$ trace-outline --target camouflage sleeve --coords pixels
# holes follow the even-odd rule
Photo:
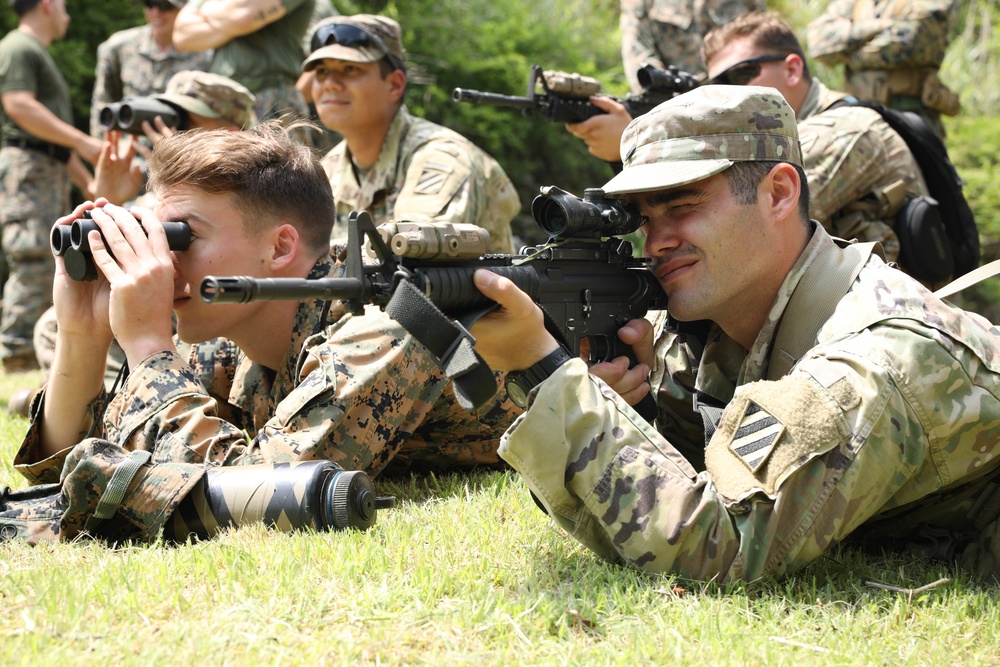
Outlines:
[[[647,570],[720,581],[785,575],[807,565],[875,514],[924,495],[940,481],[934,461],[948,445],[940,439],[934,453],[926,433],[945,427],[948,417],[963,413],[962,395],[949,400],[940,388],[969,378],[943,346],[922,344],[920,336],[902,328],[888,328],[876,344],[865,333],[850,344],[802,362],[794,374],[775,382],[756,382],[739,387],[706,451],[707,472],[698,473],[669,442],[632,411],[607,385],[589,376],[583,362],[569,362],[537,389],[531,405],[502,439],[500,455],[517,469],[560,526],[604,558],[624,560]],[[871,353],[873,345],[919,352],[929,368],[947,369],[947,379],[929,372],[913,389],[892,363]],[[921,407],[925,391],[947,403],[933,414]]]
[[[833,0],[822,15],[811,22],[807,28],[807,40],[809,55],[827,64],[847,62],[854,52],[876,35],[891,27],[892,20],[875,19],[858,22],[853,21],[854,7],[856,0]]]
[[[621,49],[624,72],[632,92],[643,92],[637,77],[639,67],[648,62],[664,70],[668,63],[664,63],[657,49],[657,43],[652,31],[647,12],[646,0],[621,0],[619,25],[621,34]]]
[[[446,222],[477,225],[490,232],[489,252],[512,253],[513,245],[510,222],[520,207],[518,196],[512,183],[495,160],[471,144],[439,138],[427,142],[413,154],[393,209],[393,218],[397,220]]]
[[[847,59],[847,64],[855,70],[876,69],[893,69],[907,67],[940,67],[948,46],[948,35],[957,15],[958,3],[954,0],[917,0],[908,4],[908,11],[902,16],[891,19],[890,25],[874,34]]]
[[[957,16],[958,3],[954,0],[918,0],[908,4],[906,11],[900,16],[851,21],[853,2],[834,2],[824,16],[809,25],[808,40],[811,55],[825,63],[844,62],[854,70],[893,69],[905,67],[940,67],[948,45],[948,33]]]
[[[341,318],[324,333],[324,340],[310,347],[300,372],[301,380],[285,397],[255,437],[242,463],[271,463],[315,459],[331,460],[349,470],[364,470],[373,476],[380,473],[419,428],[423,432],[449,382],[431,355],[399,325],[372,305],[363,316],[348,315]]]
[[[64,462],[72,447],[67,448],[46,458],[41,457],[39,450],[41,439],[42,407],[44,402],[45,393],[44,386],[35,396],[29,408],[31,422],[13,461],[13,468],[21,474],[33,485],[58,482]],[[102,389],[100,394],[87,405],[87,414],[78,433],[78,439],[83,440],[87,435],[103,403],[107,398],[106,392]],[[103,430],[99,425],[93,435],[99,437],[103,435]]]
[[[91,135],[95,137],[103,137],[103,131],[99,122],[99,110],[108,104],[120,101],[123,95],[123,88],[120,69],[121,65],[117,52],[108,42],[104,42],[97,48],[97,64],[95,70],[96,77],[92,93],[91,107],[90,130]]]
[[[170,461],[196,463],[230,461],[242,451],[247,439],[242,429],[218,417],[216,400],[210,397],[192,368],[178,353],[165,351],[150,356],[132,370],[123,388],[110,403],[104,418],[107,440],[125,450],[145,450],[153,453],[153,461],[157,463]]]

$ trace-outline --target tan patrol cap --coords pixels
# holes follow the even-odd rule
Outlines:
[[[606,194],[622,194],[666,189],[698,181],[723,171],[738,161],[780,161],[803,167],[795,115],[783,96],[772,88],[753,86],[706,85],[671,99],[632,121],[623,133],[621,144],[623,170],[604,186]]]
[[[248,89],[231,79],[217,74],[200,71],[189,70],[176,73],[169,81],[165,92],[155,98],[175,105],[190,113],[209,118],[225,120],[243,129],[250,127],[256,120],[253,107],[257,99]]]
[[[365,14],[349,16],[339,16],[329,17],[317,23],[313,30],[311,41],[312,53],[307,57],[302,66],[304,71],[311,71],[322,59],[333,59],[363,63],[376,62],[387,56],[395,60],[394,65],[401,69],[405,64],[400,25],[394,20],[383,16]]]

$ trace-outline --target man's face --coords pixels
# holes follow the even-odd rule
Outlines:
[[[70,21],[70,17],[66,9],[64,0],[51,0],[50,5],[50,15],[54,38],[56,40],[61,39],[66,35]]]
[[[727,43],[707,64],[709,79],[713,78],[733,67],[750,60],[772,54],[772,51],[759,48],[754,46],[749,38],[738,38]],[[784,60],[777,60],[772,62],[747,63],[746,67],[752,70],[759,70],[759,74],[743,82],[742,85],[751,85],[775,88],[788,100],[789,86],[785,77]]]
[[[177,332],[184,342],[198,342],[221,336],[239,342],[252,333],[255,314],[259,309],[259,304],[207,304],[200,298],[199,289],[202,278],[208,275],[242,275],[264,278],[265,259],[269,257],[270,245],[264,234],[247,235],[244,226],[244,215],[234,206],[231,194],[211,194],[189,186],[181,185],[164,190],[155,211],[159,220],[188,222],[191,232],[191,244],[187,250],[174,252],[175,276],[175,294],[173,309],[177,319]]]
[[[172,42],[172,33],[175,21],[180,10],[166,0],[147,0],[145,3],[144,16],[147,23],[151,28],[154,41],[168,43]]]
[[[398,100],[393,91],[392,75],[385,78],[381,76],[379,63],[359,63],[325,58],[313,71],[312,95],[317,112],[325,126],[335,131],[345,134],[383,125],[395,112]]]
[[[671,315],[682,321],[727,318],[755,305],[743,296],[765,268],[767,244],[762,216],[757,204],[741,204],[732,193],[727,176],[724,172],[697,182],[671,189],[638,194],[634,196],[645,222],[644,255],[654,258],[653,271],[667,294]]]

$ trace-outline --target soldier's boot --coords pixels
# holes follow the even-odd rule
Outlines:
[[[18,415],[27,418],[29,414],[29,409],[32,402],[39,389],[37,386],[30,388],[25,388],[17,390],[8,401],[7,410],[10,415]]]
[[[959,555],[958,562],[965,569],[975,575],[984,582],[992,584],[1000,584],[1000,519],[996,519],[985,527],[976,540],[967,546]]]

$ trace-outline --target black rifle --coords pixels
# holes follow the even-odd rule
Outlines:
[[[486,269],[512,280],[543,309],[548,330],[573,353],[580,354],[582,341],[587,338],[591,363],[627,356],[634,360],[631,347],[618,340],[618,331],[626,322],[666,306],[666,296],[653,273],[648,270],[649,260],[633,257],[632,242],[615,237],[635,231],[639,225],[638,211],[622,200],[606,198],[602,189],[588,189],[582,199],[551,185],[535,198],[531,208],[534,219],[550,237],[542,246],[522,248],[518,255],[490,254],[478,258],[431,261],[393,255],[366,212],[355,212],[350,215],[345,277],[320,279],[255,279],[247,277],[205,277],[200,287],[201,298],[210,303],[321,298],[342,300],[351,312],[361,314],[366,303],[379,305],[431,350],[446,368],[456,346],[474,343],[463,327],[448,340],[439,340],[438,330],[427,336],[428,310],[419,300],[425,298],[450,318],[477,317],[496,306],[474,287],[472,276],[476,269]],[[477,395],[462,403],[478,406],[494,395],[496,386],[489,371],[492,388],[477,386],[472,393],[457,383],[462,393]],[[379,263],[363,264],[362,247],[366,238]]]
[[[536,65],[531,68],[526,96],[520,97],[460,88],[454,88],[453,101],[522,109],[525,115],[542,115],[546,120],[563,123],[577,123],[607,112],[590,103],[589,97],[600,92],[601,84],[594,78],[543,69]],[[644,87],[643,93],[627,95],[622,99],[611,97],[623,103],[633,118],[643,115],[659,104],[679,94],[692,90],[700,85],[699,78],[672,66],[664,71],[648,64],[638,70],[639,83]]]

